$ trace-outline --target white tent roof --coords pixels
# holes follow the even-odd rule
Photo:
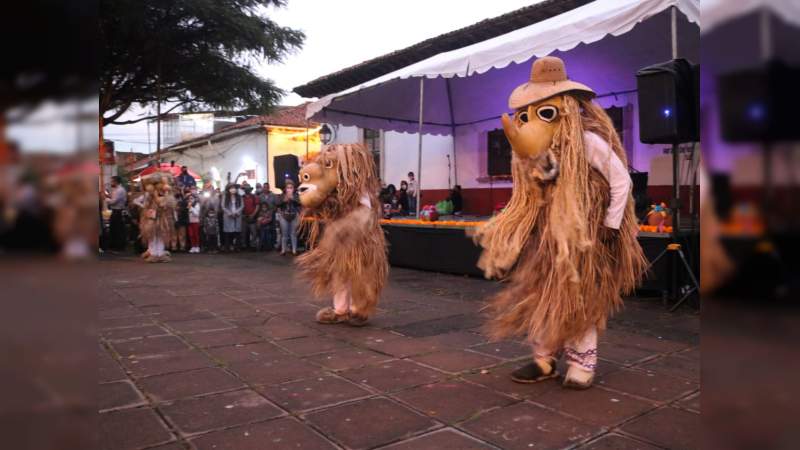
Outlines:
[[[699,25],[699,0],[599,0],[518,30],[456,50],[440,54],[341,92],[326,96],[308,105],[307,116],[316,120],[411,132],[415,114],[385,105],[393,100],[382,94],[391,94],[409,104],[419,104],[407,98],[414,90],[409,81],[418,89],[419,81],[407,80],[414,77],[440,78],[426,81],[426,100],[451,102],[469,93],[452,93],[455,83],[451,87],[443,82],[442,78],[474,76],[522,63],[532,58],[574,49],[581,44],[592,44],[608,36],[620,36],[630,32],[637,25],[675,5],[685,16],[684,23],[690,22]],[[426,106],[426,132],[448,133],[451,123],[457,126],[481,120],[477,117],[447,117],[439,111],[428,111]],[[637,64],[646,56],[652,56],[653,48],[636,48],[636,42],[630,42],[631,50],[640,54],[641,58],[619,57],[629,59],[631,64]],[[661,29],[661,38],[666,44],[666,52],[648,63],[669,59],[669,24]],[[598,86],[595,82],[592,86],[598,92],[621,92],[613,86]],[[379,86],[383,99],[372,98],[378,93],[370,94],[366,92]],[[570,67],[567,60],[567,69],[573,79],[581,80]],[[449,99],[441,98],[442,92],[447,90]],[[482,83],[493,78],[491,74],[485,79],[481,75]],[[524,81],[527,77],[514,77],[519,82]],[[457,109],[451,106],[454,115],[459,115]],[[343,102],[346,97],[356,97]],[[375,110],[379,103],[384,106]],[[635,85],[622,87],[632,89]]]

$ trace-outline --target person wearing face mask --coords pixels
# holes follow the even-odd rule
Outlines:
[[[244,203],[238,192],[238,186],[231,184],[226,187],[226,191],[223,197],[222,202],[224,244],[224,248],[229,251],[233,251],[239,243],[239,239],[242,227],[242,212],[244,207]]]
[[[277,207],[277,216],[280,224],[281,232],[281,255],[286,254],[289,241],[291,241],[291,247],[293,256],[297,254],[297,230],[300,220],[300,205],[298,195],[295,191],[295,186],[292,180],[286,179],[285,184],[284,193],[280,196]]]

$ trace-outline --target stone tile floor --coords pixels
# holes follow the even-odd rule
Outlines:
[[[377,314],[366,328],[315,324],[313,315],[321,304],[311,298],[303,282],[296,279],[291,259],[273,254],[244,253],[232,255],[176,255],[171,264],[146,264],[132,256],[103,256],[102,261],[99,356],[101,447],[111,450],[146,449],[481,449],[619,449],[696,448],[699,437],[699,315],[696,311],[666,312],[658,299],[631,299],[601,339],[598,376],[594,388],[581,392],[565,390],[554,380],[529,386],[511,383],[507,375],[529,357],[529,347],[514,341],[491,343],[481,334],[481,308],[486,297],[499,288],[497,282],[393,268]]]

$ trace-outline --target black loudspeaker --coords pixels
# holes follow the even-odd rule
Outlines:
[[[487,143],[488,157],[487,171],[489,176],[507,175],[511,175],[511,168],[512,152],[510,144],[505,135],[503,129],[499,129],[488,132],[488,141]]]
[[[294,155],[281,155],[273,158],[274,176],[274,186],[279,189],[283,190],[285,186],[285,181],[287,178],[292,180],[297,187],[298,183],[298,174],[300,169],[298,156]]]
[[[728,142],[746,142],[786,140],[800,140],[800,127],[797,123],[796,111],[800,95],[800,70],[778,62],[772,62],[760,68],[736,72],[723,75],[718,78],[718,94],[722,136]]]
[[[636,75],[639,110],[639,120],[640,140],[645,143],[654,144],[668,144],[699,141],[699,65],[693,65],[685,59],[677,59],[639,69]]]
[[[647,192],[648,180],[648,172],[632,172],[630,174],[633,184],[632,194],[634,199],[635,213],[640,220],[644,218],[649,210],[649,207],[651,203]]]

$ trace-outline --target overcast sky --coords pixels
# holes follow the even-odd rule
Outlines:
[[[282,64],[262,65],[258,71],[261,76],[271,79],[289,94],[280,102],[285,105],[296,105],[306,100],[290,91],[295,87],[317,78],[378,56],[406,47],[435,36],[536,3],[542,0],[409,0],[401,1],[379,0],[289,0],[286,8],[269,10],[270,17],[281,25],[303,30],[307,37],[302,49],[286,58]],[[117,140],[116,150],[147,152],[147,123],[142,122],[133,125],[104,127],[105,139]],[[147,112],[135,109],[126,117],[134,117]],[[156,130],[152,129],[152,139],[154,145]]]

